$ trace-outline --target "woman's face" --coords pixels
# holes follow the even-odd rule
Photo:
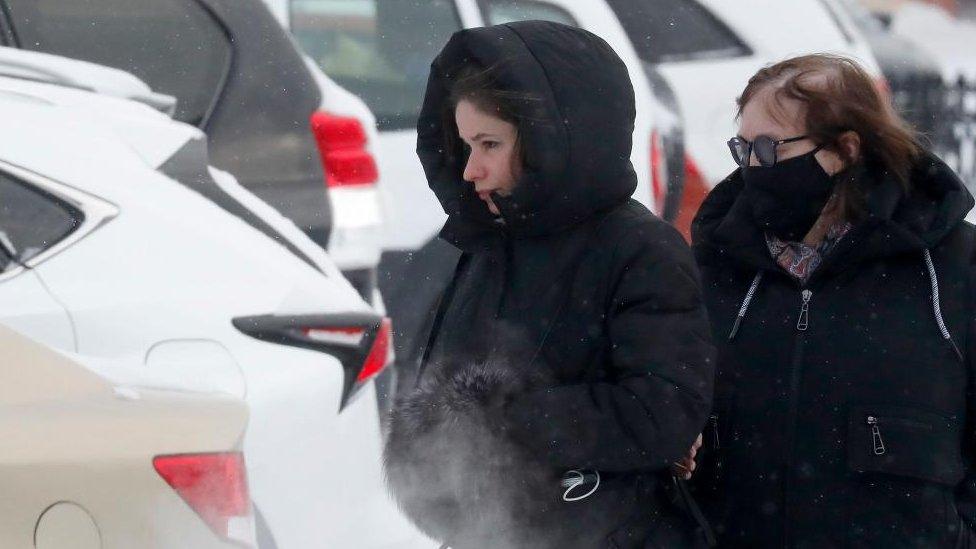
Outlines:
[[[501,215],[490,196],[490,192],[496,192],[503,196],[510,194],[518,176],[517,147],[517,130],[515,125],[481,111],[470,101],[460,100],[455,110],[455,117],[459,136],[470,149],[470,154],[463,173],[463,179],[474,184],[476,192],[494,215]]]
[[[789,98],[782,99],[778,111],[773,99],[772,89],[767,89],[755,95],[743,109],[740,121],[739,137],[751,142],[758,136],[765,135],[775,140],[780,140],[805,135],[806,129],[802,114],[802,106],[800,102]],[[809,139],[804,139],[799,141],[783,144],[777,147],[777,162],[805,154],[813,150],[818,144]],[[815,154],[815,158],[828,175],[834,175],[844,167],[844,161],[837,153],[822,149]],[[753,153],[750,159],[750,166],[760,165],[758,160]],[[774,117],[772,112],[777,112],[779,117]]]

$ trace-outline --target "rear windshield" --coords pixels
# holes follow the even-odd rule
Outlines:
[[[229,67],[231,52],[230,42],[223,30],[205,10],[194,2],[183,0],[158,0],[134,2],[130,0],[5,0],[22,48],[93,62],[127,71],[141,78],[154,90],[177,98],[176,119],[196,125],[202,125],[221,87]]]
[[[751,54],[750,49],[723,23],[705,8],[694,0],[608,0],[642,60],[653,63],[737,57]]]
[[[432,60],[454,32],[462,27],[452,0],[401,1],[372,0],[292,0],[291,5],[291,28],[298,42],[326,74],[342,86],[364,100],[376,116],[378,127],[382,130],[414,128],[418,117]]]

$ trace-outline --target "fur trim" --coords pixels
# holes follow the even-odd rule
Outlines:
[[[637,489],[603,493],[578,503],[562,502],[558,479],[562,475],[506,437],[500,413],[506,399],[541,383],[507,367],[469,366],[450,375],[433,375],[408,396],[399,400],[389,418],[389,432],[384,454],[387,483],[403,512],[427,535],[458,548],[477,547],[512,548],[599,547],[608,532],[634,513]]]

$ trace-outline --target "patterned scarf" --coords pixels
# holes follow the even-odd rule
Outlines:
[[[830,226],[820,244],[816,246],[810,246],[801,242],[790,242],[784,241],[770,234],[766,234],[767,246],[772,256],[779,266],[789,274],[805,284],[816,269],[820,266],[823,258],[852,227],[849,222],[843,221]]]

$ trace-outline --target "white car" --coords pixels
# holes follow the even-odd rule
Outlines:
[[[158,111],[160,101],[142,81],[116,70],[36,53],[0,48],[0,73],[17,77],[0,76],[0,119],[4,120],[0,155],[0,322],[55,348],[107,359],[129,360],[190,389],[226,392],[245,399],[252,413],[244,444],[260,549],[322,547],[400,547],[423,541],[389,500],[382,480],[380,424],[372,378],[388,364],[390,323],[372,311],[339,272],[324,251],[271,208],[241,188],[230,175],[208,167],[205,134]]]
[[[265,0],[313,61],[335,81],[365,101],[375,115],[379,130],[375,154],[384,183],[380,189],[386,216],[383,258],[380,264],[380,285],[387,308],[397,325],[397,356],[407,358],[398,364],[406,370],[412,363],[406,355],[415,345],[425,312],[430,310],[451,273],[445,271],[456,251],[436,238],[447,216],[429,188],[416,153],[416,122],[426,85],[430,63],[452,34],[461,29],[528,19],[544,19],[582,27],[604,38],[620,56],[631,75],[636,97],[636,120],[631,158],[639,182],[634,197],[655,211],[663,214],[675,167],[681,174],[681,158],[667,166],[672,146],[664,141],[681,123],[658,99],[641,61],[605,0],[562,0],[514,2],[510,0],[426,0],[406,2],[386,2],[379,0]]]
[[[976,81],[976,58],[970,48],[976,38],[976,21],[957,18],[939,6],[917,1],[906,1],[895,4],[887,15],[891,32],[909,40],[938,64],[947,83],[954,84],[961,78],[971,81]]]
[[[211,164],[233,174],[240,184],[289,218],[323,248],[363,297],[376,307],[383,308],[376,286],[376,271],[381,249],[382,218],[376,188],[380,183],[371,147],[375,140],[372,116],[364,105],[305,62],[291,37],[277,25],[262,0],[127,0],[122,11],[118,0],[88,0],[80,10],[77,4],[60,0],[0,0],[0,44],[92,62],[135,74],[155,90],[170,94],[178,100],[172,108],[173,118],[200,128],[208,134]]]
[[[4,486],[4,497],[0,499],[0,547],[107,549],[153,548],[162,549],[228,549],[255,546],[255,529],[248,491],[246,466],[240,448],[247,421],[247,408],[238,398],[176,390],[142,373],[141,362],[109,365],[111,374],[121,373],[124,379],[110,380],[99,374],[107,366],[83,356],[66,357],[0,325],[0,486]]]
[[[677,94],[685,124],[686,147],[692,175],[686,178],[686,189],[699,197],[698,203],[688,204],[696,209],[704,195],[735,168],[725,143],[735,134],[735,102],[750,77],[762,67],[797,55],[823,52],[840,54],[856,59],[884,86],[881,72],[868,45],[844,10],[832,0],[737,0],[608,0],[628,31],[642,59],[657,66]]]

